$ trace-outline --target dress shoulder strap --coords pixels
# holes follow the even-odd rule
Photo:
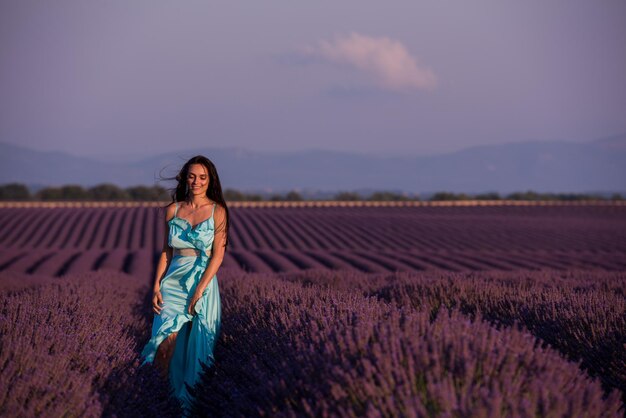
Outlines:
[[[212,210],[211,216],[212,218],[215,210],[215,208],[217,204],[218,203],[214,202]]]
[[[178,202],[175,201],[175,211],[174,216],[178,215],[177,214],[178,206]]]

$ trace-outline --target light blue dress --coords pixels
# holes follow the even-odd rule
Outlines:
[[[175,395],[182,403],[184,408],[188,409],[191,400],[184,383],[194,386],[201,371],[201,361],[210,366],[214,361],[214,348],[219,335],[221,320],[221,305],[217,278],[215,274],[194,307],[196,315],[187,314],[188,305],[197,285],[200,281],[209,261],[214,237],[214,220],[215,202],[209,218],[193,226],[186,220],[177,216],[178,202],[176,206],[174,217],[168,222],[169,228],[168,242],[170,247],[177,249],[189,248],[200,250],[200,256],[186,256],[174,254],[160,286],[163,302],[163,306],[160,314],[154,314],[151,338],[142,350],[143,364],[153,363],[157,349],[163,340],[172,333],[177,332],[175,350],[169,368],[169,379]]]

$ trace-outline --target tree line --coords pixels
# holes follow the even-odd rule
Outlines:
[[[422,198],[418,195],[385,191],[379,191],[366,194],[349,191],[341,191],[327,196],[323,198],[306,196],[296,191],[290,191],[286,193],[247,193],[233,189],[224,189],[224,198],[228,201],[292,201],[315,200],[358,201],[364,200],[377,201],[417,201],[421,200],[440,201],[483,200],[526,200],[530,201],[561,200],[624,200],[623,195],[616,193],[610,195],[575,193],[541,193],[533,191],[517,192],[504,195],[495,192],[476,194],[441,192],[431,194],[426,198]],[[56,187],[44,187],[32,193],[26,185],[19,183],[9,183],[0,185],[0,200],[23,201],[167,201],[171,199],[169,190],[159,185],[149,186],[133,186],[125,188],[109,183],[105,183],[86,188],[80,185],[67,185]]]

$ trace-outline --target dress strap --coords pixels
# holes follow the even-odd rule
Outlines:
[[[213,216],[215,209],[215,208],[217,204],[218,203],[214,202],[211,215],[210,217],[214,217]]]
[[[178,206],[178,204],[175,200],[175,211],[174,216],[178,215],[177,214]]]

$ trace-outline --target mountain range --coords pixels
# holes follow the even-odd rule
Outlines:
[[[452,152],[433,155],[390,157],[343,152],[317,150],[283,153],[258,152],[239,148],[214,148],[190,149],[150,156],[136,161],[115,161],[75,156],[67,153],[38,151],[0,141],[0,183],[20,182],[35,189],[45,186],[77,184],[87,187],[102,183],[112,183],[122,187],[159,184],[171,188],[172,182],[157,183],[159,175],[172,177],[187,159],[198,154],[204,154],[216,164],[223,187],[247,191],[282,192],[291,190],[346,191],[367,191],[382,190],[413,193],[440,191],[473,193],[488,192],[506,193],[529,190],[560,193],[621,192],[626,191],[626,133],[586,142],[538,141],[476,146]]]

